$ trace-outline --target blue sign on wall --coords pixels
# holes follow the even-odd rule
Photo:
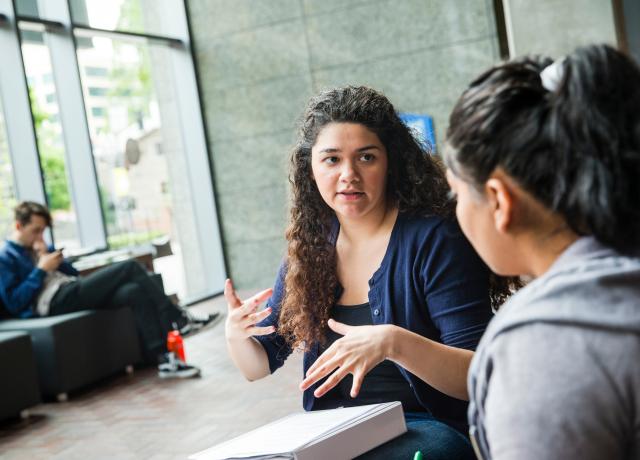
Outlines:
[[[418,114],[400,113],[399,116],[403,122],[419,136],[418,140],[424,145],[426,145],[431,153],[435,153],[436,146],[434,129],[433,124],[433,117],[426,115]]]

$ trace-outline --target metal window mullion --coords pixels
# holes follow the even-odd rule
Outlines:
[[[50,30],[44,34],[51,56],[52,68],[56,89],[65,148],[66,169],[69,180],[70,193],[77,217],[78,233],[83,248],[105,248],[107,244],[96,175],[94,167],[91,143],[83,96],[75,44],[69,24],[70,20],[67,2],[63,0],[46,0],[46,11],[49,16],[64,24],[64,28],[57,28]]]
[[[214,194],[212,178],[209,163],[200,103],[196,86],[195,71],[191,57],[187,50],[177,49],[171,49],[172,68],[175,80],[175,88],[178,104],[178,117],[181,122],[181,130],[189,177],[189,182],[192,187],[191,194],[200,249],[201,254],[207,255],[203,259],[204,269],[207,276],[207,288],[212,292],[221,292],[226,278],[226,269]]]
[[[517,56],[517,54],[513,24],[513,19],[511,11],[511,0],[504,0],[503,3],[504,18],[506,31],[509,54],[509,58],[513,58]]]
[[[11,0],[0,0],[0,13],[4,14],[7,19],[0,27],[0,54],[2,61],[0,68],[0,95],[3,109],[15,187],[18,200],[28,200],[46,203],[46,198],[39,161],[34,125],[31,110],[28,89],[15,16]]]

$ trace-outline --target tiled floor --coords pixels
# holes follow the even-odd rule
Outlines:
[[[0,423],[0,459],[185,459],[191,454],[292,412],[301,410],[301,393],[297,387],[301,374],[301,353],[294,353],[283,368],[275,374],[260,381],[249,383],[241,376],[227,356],[224,340],[224,326],[222,321],[184,340],[188,360],[200,366],[202,370],[202,378],[183,380],[160,380],[153,369],[138,370],[132,375],[120,375],[76,394],[71,394],[68,403],[44,403],[32,409],[30,419]],[[222,299],[213,299],[195,307],[209,311],[226,311],[226,305]]]

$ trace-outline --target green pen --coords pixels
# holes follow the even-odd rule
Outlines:
[[[413,460],[423,460],[423,456],[421,451],[416,451],[414,455]]]

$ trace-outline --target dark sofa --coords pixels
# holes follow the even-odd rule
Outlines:
[[[101,311],[89,310],[57,316],[29,319],[8,319],[0,321],[0,332],[21,331],[28,333],[31,338],[37,365],[38,383],[42,395],[46,397],[56,397],[60,400],[65,400],[68,392],[75,390],[113,374],[124,371],[127,367],[142,361],[141,349],[132,312],[128,307],[111,311]],[[3,402],[7,395],[0,393]]]
[[[0,381],[0,420],[17,416],[24,410],[40,403],[40,394],[38,386],[36,364],[31,341],[29,334],[22,332],[0,332],[0,359],[3,369]]]

